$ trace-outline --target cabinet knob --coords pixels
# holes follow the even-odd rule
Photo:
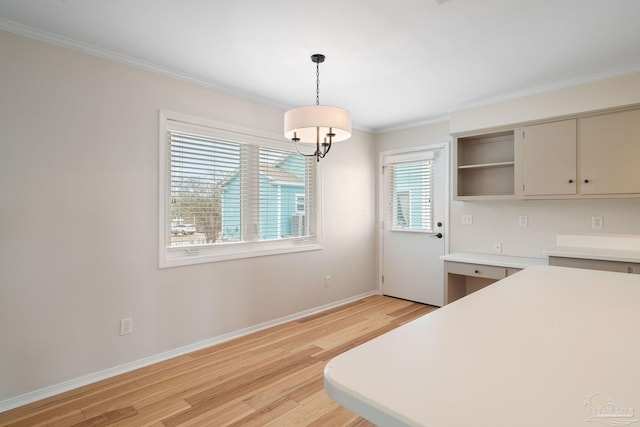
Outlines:
[[[584,179],[584,183],[589,183],[589,179]]]
[[[569,184],[570,182],[570,184],[574,182],[574,180],[573,179],[569,179],[568,182]]]
[[[479,274],[481,272],[479,270],[475,270],[475,274]]]

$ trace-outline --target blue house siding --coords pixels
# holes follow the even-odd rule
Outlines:
[[[296,200],[297,196],[305,193],[305,160],[297,154],[291,154],[276,165],[272,166],[262,165],[260,170],[259,193],[260,197],[259,214],[259,240],[272,240],[292,236],[292,215],[297,212]],[[241,209],[240,202],[240,176],[236,173],[226,184],[223,192],[222,215],[222,241],[237,241],[242,239],[242,226],[240,216]]]
[[[233,179],[228,182],[223,192],[222,203],[222,241],[239,241],[241,238],[242,223],[241,225],[241,192],[238,174],[236,174]]]
[[[295,235],[292,223],[293,214],[297,212],[296,199],[297,195],[304,194],[304,186],[282,186],[282,228],[284,236],[288,236]]]

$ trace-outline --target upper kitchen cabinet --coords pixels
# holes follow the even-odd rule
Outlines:
[[[587,195],[616,195],[640,193],[640,110],[632,110],[583,118],[579,121],[580,155],[581,172],[580,181],[580,193]]]
[[[458,136],[455,146],[455,170],[453,175],[456,200],[522,199],[556,199],[640,196],[640,108],[613,112],[585,115],[529,125],[515,125],[512,129],[478,135]]]
[[[576,195],[577,185],[577,166],[576,161],[577,127],[575,119],[561,121],[521,127],[516,129],[515,140],[517,155],[517,160],[521,166],[520,170],[522,183],[518,182],[518,192],[522,192],[524,196],[568,195]]]
[[[514,153],[514,130],[462,137],[458,137],[456,143],[456,163],[457,169],[454,176],[455,180],[456,198],[461,200],[470,199],[491,199],[514,198],[514,170],[515,166]]]

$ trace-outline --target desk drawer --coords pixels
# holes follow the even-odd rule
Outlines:
[[[447,273],[458,274],[467,276],[480,277],[499,280],[505,278],[507,275],[507,269],[504,267],[481,265],[455,262],[447,262]]]

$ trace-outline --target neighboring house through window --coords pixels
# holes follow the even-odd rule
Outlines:
[[[387,166],[391,177],[389,182],[391,198],[390,214],[392,230],[433,232],[433,210],[432,206],[433,188],[433,160],[427,159],[422,161],[392,164]]]

